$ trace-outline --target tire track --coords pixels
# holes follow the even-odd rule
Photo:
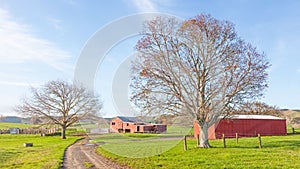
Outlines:
[[[96,145],[94,144],[90,144],[87,138],[78,141],[72,145],[68,147],[65,153],[63,165],[62,169],[115,169],[128,169],[128,167],[121,166],[115,163],[110,160],[99,155],[95,152]]]

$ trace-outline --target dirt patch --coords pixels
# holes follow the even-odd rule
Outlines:
[[[96,153],[95,154],[95,149],[96,145],[94,144],[89,143],[88,137],[84,139],[78,141],[69,147],[67,149],[65,153],[63,165],[62,169],[115,169],[130,169],[127,167],[118,165],[110,160],[101,156]]]

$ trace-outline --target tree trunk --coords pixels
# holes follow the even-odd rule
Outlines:
[[[199,147],[204,148],[209,148],[211,147],[208,140],[208,124],[206,123],[205,122],[203,126],[201,126],[199,125],[200,130],[201,128],[200,135],[200,142]]]
[[[61,135],[61,139],[66,139],[66,129],[67,127],[63,125],[62,128]]]

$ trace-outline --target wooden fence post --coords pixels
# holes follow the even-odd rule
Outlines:
[[[262,148],[261,136],[262,135],[258,134],[258,138],[259,148]]]
[[[184,136],[184,151],[187,151],[187,147],[186,136]]]
[[[226,148],[226,145],[225,134],[222,134],[223,144],[224,148]]]
[[[292,126],[292,133],[295,134],[295,130]]]
[[[236,144],[238,144],[238,133],[236,133]]]

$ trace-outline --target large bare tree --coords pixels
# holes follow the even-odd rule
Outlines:
[[[102,103],[97,96],[95,96],[93,92],[89,91],[84,87],[82,85],[70,84],[67,82],[58,80],[56,81],[51,81],[39,88],[32,88],[32,97],[28,98],[25,98],[22,104],[16,107],[17,112],[23,115],[33,117],[46,117],[49,121],[49,123],[60,125],[62,130],[61,135],[62,139],[66,139],[66,130],[69,126],[78,121],[90,115],[94,115],[99,114],[99,112],[102,107]]]
[[[182,22],[177,21],[173,18],[165,18],[159,17],[154,20],[145,23],[145,30],[142,37],[137,44],[136,48],[139,54],[135,61],[132,64],[132,79],[131,86],[132,94],[131,99],[135,105],[139,107],[142,112],[152,114],[156,113],[161,114],[166,114],[171,113],[185,116],[188,115],[193,117],[198,123],[201,129],[200,140],[200,147],[210,147],[208,140],[208,128],[220,119],[239,107],[243,103],[249,100],[255,99],[260,97],[267,86],[266,80],[268,75],[266,70],[270,65],[263,53],[259,53],[257,49],[237,36],[234,26],[231,22],[217,20],[209,15],[202,14]]]

